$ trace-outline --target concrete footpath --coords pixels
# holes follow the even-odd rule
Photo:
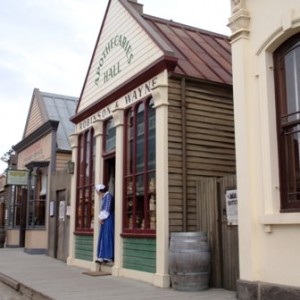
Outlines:
[[[90,276],[82,273],[90,270],[83,269],[78,267],[69,266],[63,262],[49,257],[45,255],[34,255],[26,254],[23,248],[0,248],[0,281],[5,283],[25,294],[31,299],[40,300],[53,299],[58,300],[79,299],[124,300],[151,300],[155,299],[166,300],[172,300],[176,299],[181,300],[232,300],[236,299],[236,292],[219,289],[210,289],[205,291],[195,292],[187,292],[177,291],[171,288],[159,288],[147,283],[121,277],[117,277],[109,275],[105,276]]]

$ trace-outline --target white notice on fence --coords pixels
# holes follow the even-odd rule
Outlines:
[[[238,207],[237,190],[227,190],[225,196],[226,203],[227,221],[227,225],[238,225]]]

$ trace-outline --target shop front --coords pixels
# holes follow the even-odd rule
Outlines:
[[[196,180],[204,176],[216,177],[235,173],[232,96],[229,41],[226,37],[142,14],[143,6],[135,1],[111,0],[108,5],[83,87],[76,113],[71,120],[76,124],[76,130],[70,138],[72,150],[72,160],[75,166],[71,189],[71,221],[70,252],[67,263],[96,270],[99,266],[95,263],[99,229],[98,215],[101,202],[95,191],[95,184],[100,183],[108,185],[115,198],[115,254],[112,274],[146,281],[161,287],[169,287],[170,283],[168,260],[169,236],[172,231],[197,231]],[[185,48],[183,36],[190,45]],[[200,54],[192,53],[192,47],[198,50]],[[208,51],[214,51],[214,55],[209,56]],[[208,66],[201,55],[205,56]]]
[[[7,170],[10,191],[7,209],[7,247],[23,247],[25,252],[32,254],[47,254],[57,258],[57,254],[58,216],[59,212],[58,208],[62,200],[67,204],[67,195],[61,200],[60,194],[69,190],[69,181],[66,166],[71,157],[68,135],[72,132],[73,126],[69,120],[70,114],[74,113],[78,98],[42,92],[38,89],[34,89],[29,109],[28,117],[24,129],[23,139],[13,147],[16,158],[15,170]],[[68,240],[69,234],[66,230],[63,239]],[[55,183],[60,175],[60,184]],[[63,208],[66,212],[67,205]],[[66,174],[62,177],[60,173]]]

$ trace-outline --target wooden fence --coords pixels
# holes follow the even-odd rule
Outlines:
[[[221,287],[230,290],[236,290],[236,281],[239,276],[238,240],[238,226],[228,224],[227,216],[225,195],[227,190],[236,190],[236,175],[231,175],[222,178],[210,177],[204,177],[197,180],[197,230],[207,232],[209,241],[212,260],[210,285],[213,287]]]

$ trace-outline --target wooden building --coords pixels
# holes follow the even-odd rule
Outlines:
[[[99,200],[95,193],[95,184],[102,182],[108,184],[115,197],[115,258],[112,270],[113,275],[140,279],[161,287],[168,287],[170,283],[168,264],[169,237],[172,232],[190,232],[204,230],[208,232],[215,262],[213,286],[222,286],[220,233],[221,223],[224,219],[219,206],[218,193],[219,179],[235,173],[235,152],[230,43],[228,37],[144,14],[143,5],[132,0],[110,0],[103,21],[81,93],[76,113],[72,119],[76,126],[75,133],[71,137],[72,159],[75,164],[75,171],[72,181],[70,255],[67,263],[96,270],[96,251],[99,228],[97,217],[99,212]],[[209,193],[204,195],[210,186],[215,198]],[[236,232],[236,225],[232,230]]]
[[[66,214],[69,197],[70,176],[67,172],[67,163],[71,157],[71,151],[68,137],[74,130],[74,125],[69,121],[70,116],[74,114],[78,98],[42,92],[38,89],[34,89],[25,126],[22,140],[13,147],[17,157],[17,161],[15,173],[19,178],[18,182],[14,181],[10,182],[11,190],[10,198],[8,202],[7,247],[24,247],[24,251],[33,254],[46,253],[51,256],[66,260],[68,247],[69,231]],[[58,228],[64,227],[63,231]]]

